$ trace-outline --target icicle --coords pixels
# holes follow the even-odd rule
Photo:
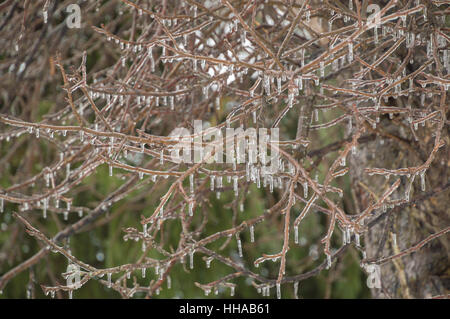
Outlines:
[[[171,289],[171,277],[169,276],[167,276],[167,289]]]
[[[303,68],[305,64],[305,49],[302,49],[301,52],[301,67]]]
[[[220,110],[220,96],[217,96],[216,99],[216,109],[219,110]]]
[[[405,199],[408,203],[409,202],[410,196],[410,190],[411,192],[413,182],[415,178],[415,175],[412,175],[410,183],[407,185],[405,193]]]
[[[83,142],[84,140],[84,131],[82,130],[80,130],[80,141]]]
[[[112,284],[111,279],[111,275],[112,275],[111,273],[107,273],[107,284],[108,286],[106,287],[111,288]]]
[[[191,194],[194,193],[194,175],[192,174],[189,175],[190,188],[190,192]]]
[[[72,299],[73,297],[73,290],[69,290],[69,299]]]
[[[267,96],[268,95],[269,97],[270,93],[270,76],[268,76],[264,75],[264,88]]]
[[[164,152],[162,149],[160,152],[160,164],[163,165],[164,163]]]
[[[112,165],[109,165],[109,175],[110,177],[113,176],[113,169]]]
[[[353,0],[349,0],[349,10],[353,10]]]
[[[189,205],[189,216],[193,216],[193,213],[194,201],[192,200],[190,201],[188,207]]]
[[[193,269],[194,267],[194,258],[193,260],[194,256],[194,250],[193,250],[189,252],[190,262],[190,269]]]
[[[325,73],[324,63],[322,60],[320,63],[320,76],[323,77],[324,77]]]
[[[131,273],[132,272],[128,271],[126,273],[126,278],[129,279],[130,279],[131,275]]]
[[[294,284],[294,296],[297,300],[298,298],[298,293],[299,283],[297,280]]]
[[[145,278],[146,276],[146,268],[144,268],[146,267],[142,268],[142,278]]]
[[[3,213],[4,211],[4,199],[2,198],[0,198],[0,213]]]
[[[288,98],[288,102],[289,108],[292,108],[293,106],[294,94],[291,92],[289,92]]]
[[[230,295],[232,298],[235,294],[235,286],[231,286],[230,289]]]
[[[215,177],[216,176],[212,175],[210,177],[210,190],[213,191],[214,191],[214,185]]]
[[[298,244],[299,243],[298,230],[298,225],[294,225],[294,232],[295,244]]]
[[[426,190],[425,175],[425,171],[423,171],[420,173],[421,181],[421,190],[424,191]]]
[[[277,295],[277,299],[281,299],[281,287],[280,283],[276,283]]]
[[[242,247],[242,243],[240,239],[241,238],[237,238],[237,242],[239,255],[241,257],[243,257]]]
[[[250,241],[253,243],[255,241],[254,232],[254,225],[251,225],[250,228]]]
[[[40,132],[39,128],[37,128],[35,134],[36,132],[36,138],[39,138],[40,134]]]
[[[212,257],[208,257],[206,260],[206,268],[208,268],[209,270],[212,260],[214,259]]]
[[[353,61],[353,43],[351,42],[349,42],[348,47],[348,61],[351,62]]]
[[[46,24],[48,23],[48,16],[47,5],[43,11],[43,15],[45,25]]]
[[[357,233],[355,233],[355,241],[357,246],[360,247],[360,235]]]
[[[299,76],[297,81],[298,83],[298,89],[301,90],[303,89],[303,78],[300,76]]]
[[[308,196],[308,183],[306,182],[303,183],[304,194],[304,198],[307,198]]]
[[[143,236],[146,237],[147,237],[148,233],[147,235],[147,224],[144,224],[143,227]]]
[[[238,192],[238,178],[237,176],[233,176],[233,187],[236,198],[237,197],[239,193]]]
[[[327,254],[326,256],[327,260],[327,264],[326,269],[329,269],[331,266],[331,255]]]

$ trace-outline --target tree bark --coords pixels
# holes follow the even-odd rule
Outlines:
[[[394,255],[412,246],[449,225],[449,174],[448,169],[449,147],[448,129],[444,126],[442,137],[446,145],[440,148],[425,176],[426,182],[426,190],[422,191],[420,174],[416,177],[412,185],[409,202],[399,207],[391,207],[375,212],[364,240],[368,260]],[[400,178],[401,182],[400,187],[389,197],[393,199],[405,199],[405,190],[412,177],[402,176],[391,176],[387,179],[380,175],[369,176],[363,169],[367,167],[395,169],[420,165],[425,162],[433,147],[435,138],[431,133],[437,128],[422,127],[414,132],[419,136],[416,142],[410,129],[387,119],[379,124],[380,130],[376,133],[389,134],[390,138],[380,139],[380,135],[376,140],[359,146],[357,153],[350,158],[351,178],[355,192],[355,201],[361,211],[374,199],[370,192],[380,197],[387,188]],[[449,232],[442,236],[429,242],[416,252],[392,260],[380,265],[380,274],[381,288],[370,289],[374,298],[428,298],[449,294]]]

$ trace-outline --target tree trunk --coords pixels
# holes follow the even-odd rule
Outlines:
[[[448,130],[445,126],[441,134],[446,146],[440,148],[425,175],[426,191],[422,190],[420,174],[415,177],[410,194],[410,201],[401,206],[389,207],[376,211],[369,224],[369,230],[364,238],[367,260],[374,260],[396,254],[418,243],[430,235],[449,226],[449,176],[448,172],[449,146]],[[381,139],[379,135],[376,140],[359,146],[357,153],[350,158],[352,184],[354,185],[356,203],[362,212],[374,199],[370,192],[380,197],[398,178],[402,181],[399,187],[390,197],[391,200],[405,198],[405,191],[413,176],[391,176],[387,179],[379,175],[371,176],[364,171],[365,167],[395,169],[421,165],[426,161],[436,140],[430,132],[437,127],[421,127],[415,131],[418,141],[412,136],[411,129],[399,122],[384,120],[376,128],[387,138]],[[376,298],[427,298],[448,294],[450,285],[448,254],[449,250],[448,233],[428,242],[419,250],[380,265],[380,278],[381,288],[371,288],[372,295]]]

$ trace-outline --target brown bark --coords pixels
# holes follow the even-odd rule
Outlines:
[[[440,149],[426,174],[426,190],[422,192],[420,176],[416,176],[410,196],[410,203],[399,207],[387,207],[386,212],[377,211],[364,241],[368,260],[372,260],[393,255],[416,244],[431,234],[449,226],[449,172],[448,168],[449,150],[446,146]],[[391,195],[391,199],[400,199],[405,197],[405,189],[410,179],[406,176],[392,176],[388,179],[382,176],[370,176],[364,172],[364,167],[381,167],[393,169],[423,164],[434,144],[434,139],[431,135],[431,130],[423,128],[417,131],[419,142],[415,142],[410,129],[400,125],[388,125],[388,119],[378,127],[383,127],[385,133],[393,134],[391,138],[377,139],[361,146],[350,161],[352,182],[355,188],[357,205],[365,209],[371,200],[369,190],[379,197],[386,188],[400,177],[401,183],[399,189]],[[449,232],[440,237],[429,242],[416,252],[389,261],[381,265],[381,288],[370,290],[375,298],[426,298],[449,294],[450,285],[449,276]],[[447,146],[449,141],[445,127],[442,136]],[[396,246],[394,236],[396,236]]]

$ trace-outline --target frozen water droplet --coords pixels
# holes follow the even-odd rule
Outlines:
[[[194,193],[194,175],[192,174],[189,175],[190,187],[190,192],[191,194]]]
[[[236,198],[239,194],[238,189],[238,178],[237,176],[233,176],[233,187]]]
[[[193,269],[194,267],[194,250],[193,250],[189,252],[190,262],[190,269]]]
[[[298,281],[294,283],[294,296],[297,300],[298,298],[298,291],[299,283]]]
[[[326,256],[327,260],[327,264],[326,269],[329,269],[330,268],[332,263],[331,260],[331,255],[327,254]]]
[[[308,183],[306,182],[303,183],[304,194],[304,198],[307,198],[308,196]]]
[[[212,257],[208,257],[206,260],[206,268],[210,268],[211,263],[213,259]]]
[[[238,248],[238,252],[240,257],[243,257],[242,247],[242,243],[240,239],[238,237],[237,242]]]
[[[192,198],[191,201],[189,203],[189,208],[188,206],[189,212],[189,216],[193,216],[194,201]]]
[[[421,179],[421,190],[424,191],[426,190],[425,173],[424,170],[420,175]]]
[[[348,47],[348,61],[351,62],[353,61],[353,43],[351,42],[349,42]]]

